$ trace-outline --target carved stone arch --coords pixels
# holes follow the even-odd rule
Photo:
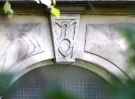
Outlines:
[[[97,75],[98,75],[107,82],[111,84],[111,78],[115,77],[119,79],[119,80],[123,80],[122,79],[115,75],[105,68],[101,66],[100,65],[95,63],[91,61],[91,62],[86,60],[80,59],[76,59],[76,61],[74,63],[70,64],[65,64],[68,65],[74,66],[78,67],[83,68],[96,74]],[[16,68],[11,71],[8,72],[14,72],[15,77],[14,78],[11,83],[11,85],[20,78],[24,75],[33,70],[38,68],[48,66],[58,65],[60,64],[56,64],[53,60],[54,59],[47,59],[49,60],[42,61],[34,64],[27,67],[22,70],[18,71],[20,70],[16,71],[15,69],[18,69]],[[126,76],[125,77],[127,76],[122,72],[120,73]]]
[[[101,78],[108,84],[110,85],[111,83],[111,78],[113,78],[116,76],[104,68],[100,66],[99,66],[96,64],[92,63],[92,62],[80,59],[76,59],[76,61],[74,63],[70,64],[65,64],[67,65],[71,65],[73,67],[77,67],[77,68],[79,67],[80,69],[84,69],[90,72],[91,72]],[[40,68],[46,67],[44,68],[51,66],[59,65],[60,64],[56,64],[53,59],[47,59],[49,60],[45,60],[34,64],[29,66],[22,70],[18,71],[15,72],[15,77],[12,81],[10,86],[11,86],[21,78],[26,75],[30,72],[34,70],[38,70]]]
[[[100,69],[104,70],[110,74],[116,77],[117,78],[122,81],[126,79],[131,79],[125,71],[121,69],[118,65],[110,61],[105,58],[95,54],[89,53],[84,53],[83,55],[86,57],[78,57],[77,59],[81,61],[82,61],[86,62],[85,66],[83,63],[82,65],[86,68],[89,69],[90,68],[89,65],[92,64],[94,66],[96,66],[96,68],[102,68]],[[103,78],[106,78],[106,76],[107,75],[102,75],[103,72],[97,71],[95,72],[100,75],[102,77],[103,76]],[[76,60],[75,65],[77,63],[79,64],[77,65],[79,65],[82,63],[78,63],[79,62],[77,61]],[[105,79],[108,80],[110,79]]]

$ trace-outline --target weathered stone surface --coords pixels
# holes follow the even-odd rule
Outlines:
[[[0,64],[1,70],[6,70],[16,72],[18,73],[22,71],[29,71],[36,67],[40,67],[40,65],[34,65],[34,64],[50,59],[58,59],[57,63],[58,62],[63,63],[68,63],[75,62],[75,58],[95,64],[103,68],[116,76],[123,75],[119,77],[124,76],[123,72],[126,72],[125,66],[125,58],[121,55],[120,50],[123,39],[113,27],[114,24],[121,23],[123,24],[128,23],[134,25],[135,21],[134,17],[118,16],[101,16],[81,15],[81,16],[73,14],[61,15],[61,19],[58,19],[52,16],[52,24],[50,24],[48,18],[44,16],[36,15],[29,16],[25,15],[21,16],[22,15],[15,15],[13,19],[9,21],[6,19],[0,19],[0,28],[1,26],[0,33]],[[50,35],[52,34],[50,30],[51,25],[53,30],[53,37]],[[52,43],[53,39],[55,41]],[[54,47],[52,46],[54,42]],[[79,21],[80,18],[80,23]]]
[[[118,60],[121,61],[123,56],[120,53],[121,49],[122,48],[120,47],[125,45],[121,45],[124,41],[123,37],[121,37],[120,33],[116,27],[115,28],[116,24],[88,24],[87,27],[86,40],[85,47],[85,51],[99,56],[99,57],[103,57],[105,59],[114,63],[115,64],[117,64]]]
[[[95,2],[96,6],[90,5],[91,1],[98,1],[98,0],[79,0],[66,1],[68,2],[68,4],[62,1],[63,0],[58,0],[58,7],[61,6],[62,15],[60,19],[56,19],[55,17],[52,17],[52,24],[48,19],[49,15],[45,17],[45,11],[43,6],[38,7],[31,3],[27,3],[26,8],[23,6],[18,6],[14,8],[15,14],[14,18],[12,20],[8,20],[1,15],[0,22],[0,38],[0,70],[6,70],[15,72],[24,74],[23,73],[44,65],[44,61],[48,60],[53,63],[52,59],[56,59],[57,62],[62,63],[68,63],[75,62],[75,59],[80,59],[78,60],[86,61],[89,63],[95,64],[100,67],[107,71],[111,74],[121,77],[125,75],[126,70],[125,66],[125,58],[120,54],[120,49],[123,45],[123,39],[113,27],[113,24],[121,23],[125,24],[126,23],[135,23],[135,17],[129,16],[128,8],[131,8],[126,4],[120,6],[116,4],[111,5],[111,3],[107,3],[104,6],[104,1],[100,0],[102,2],[99,7]],[[21,7],[26,9],[23,10],[16,10]],[[85,69],[89,67],[84,65]],[[133,15],[132,11],[129,15]],[[53,32],[53,37],[51,36],[52,32]],[[80,15],[80,24],[79,21],[79,17]],[[42,11],[39,10],[42,7]],[[52,25],[52,31],[50,31]],[[15,4],[20,4],[18,3],[12,3]],[[52,43],[53,39],[55,41]],[[81,3],[84,1],[84,4]],[[67,15],[64,13],[68,13]],[[53,45],[54,42],[54,47]]]
[[[68,62],[73,62],[75,61],[74,48],[74,43],[76,36],[77,31],[79,27],[79,16],[77,15],[71,15],[73,16],[67,15],[62,15],[60,19],[55,18],[57,17],[52,16],[52,20],[51,18],[52,24],[52,29],[54,42],[55,52],[56,62],[64,63],[65,61],[65,63]]]
[[[42,43],[40,35],[41,35],[40,28],[41,28],[41,24],[39,23],[35,23],[31,22],[33,23],[23,23],[25,24],[14,23],[10,24],[6,23],[0,25],[1,29],[1,30],[0,34],[3,39],[0,40],[1,47],[0,52],[0,65],[3,65],[3,69],[6,66],[10,65],[14,65],[30,56],[41,52],[44,51],[42,47]]]
[[[23,61],[24,61],[29,58],[36,55],[37,54],[44,53],[46,44],[45,46],[44,42],[46,42],[46,39],[50,39],[48,38],[50,37],[46,38],[46,34],[49,32],[48,29],[46,29],[44,31],[44,27],[46,28],[48,27],[48,25],[45,26],[46,23],[47,24],[47,22],[44,24],[42,21],[44,21],[44,19],[37,17],[36,18],[39,19],[35,21],[34,19],[36,19],[33,17],[28,17],[24,16],[25,18],[20,17],[16,16],[15,17],[19,19],[12,20],[12,22],[1,21],[0,26],[1,27],[0,32],[0,64],[1,70],[5,70],[15,66],[16,65]],[[34,20],[29,20],[29,18]],[[50,40],[49,41],[51,44]],[[33,61],[34,63],[34,60]]]

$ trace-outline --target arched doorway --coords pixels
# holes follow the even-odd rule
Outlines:
[[[109,99],[109,97],[105,91],[106,91],[106,86],[109,86],[109,84],[103,79],[98,75],[89,70],[85,69],[84,68],[72,65],[67,65],[58,64],[54,65],[49,65],[44,67],[40,67],[33,70],[24,75],[19,79],[15,82],[18,83],[18,82],[20,83],[19,85],[13,93],[7,95],[6,98],[7,99],[41,99],[40,94],[41,96],[40,92],[42,88],[46,88],[52,84],[54,85],[55,84],[61,88],[64,91],[71,95],[73,95],[79,99]]]

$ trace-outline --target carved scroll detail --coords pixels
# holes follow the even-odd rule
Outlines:
[[[78,28],[79,22],[79,16],[62,16],[61,19],[56,19],[56,18],[52,16],[52,26],[53,36],[54,42],[55,52],[56,62],[63,62],[61,63],[66,62],[64,63],[69,62],[73,62],[75,61],[74,48],[74,43],[77,30],[79,27]]]

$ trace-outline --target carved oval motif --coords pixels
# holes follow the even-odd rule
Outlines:
[[[71,51],[70,49],[71,49],[70,45],[71,47],[71,42],[67,39],[65,39],[61,41],[59,46],[59,50],[62,56],[63,54],[64,57],[69,55]]]

